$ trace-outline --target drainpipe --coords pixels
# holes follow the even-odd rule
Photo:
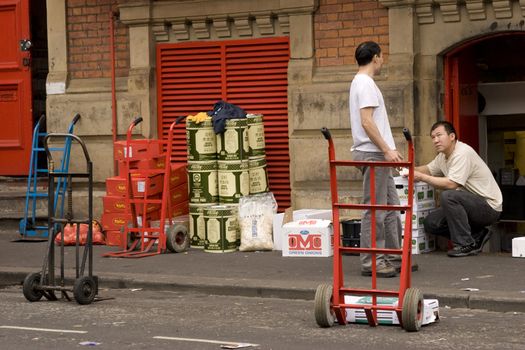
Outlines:
[[[114,11],[110,11],[110,48],[111,70],[111,83],[112,105],[112,125],[113,147],[113,152],[114,168],[113,173],[115,176],[118,175],[118,163],[115,156],[115,143],[117,140],[117,109],[116,88],[115,65],[115,40],[114,25],[119,16],[119,13]]]

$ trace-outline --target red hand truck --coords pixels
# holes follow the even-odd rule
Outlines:
[[[189,236],[187,231],[179,230],[172,220],[172,211],[170,191],[171,165],[171,158],[173,143],[173,133],[175,125],[179,122],[179,119],[172,123],[169,130],[165,157],[165,165],[163,169],[131,169],[130,163],[132,158],[131,152],[133,143],[152,143],[153,147],[159,147],[164,141],[156,140],[131,140],[133,128],[141,122],[142,118],[138,117],[128,126],[125,151],[124,171],[126,175],[126,185],[127,193],[125,197],[125,203],[130,221],[123,228],[127,249],[120,251],[103,254],[104,257],[139,258],[165,253],[167,249],[174,252],[183,252],[189,248]],[[149,197],[151,176],[162,175],[162,195],[161,199]],[[160,222],[159,227],[152,227],[147,214],[149,205],[160,205]],[[145,176],[143,192],[141,196],[135,194],[133,176]],[[141,222],[137,220],[137,209],[141,209]],[[166,230],[166,219],[170,224]],[[153,249],[156,243],[158,249]]]
[[[321,131],[328,142],[328,147],[330,170],[330,181],[333,217],[334,239],[333,274],[333,284],[322,284],[317,287],[315,298],[315,316],[317,324],[321,327],[332,327],[337,319],[338,324],[347,325],[346,309],[364,309],[369,326],[378,326],[377,310],[386,310],[395,312],[402,327],[407,331],[419,331],[421,326],[424,313],[424,304],[423,295],[420,289],[410,287],[411,283],[411,249],[414,170],[414,149],[411,135],[408,129],[404,128],[403,133],[408,143],[408,162],[382,162],[336,160],[334,144],[328,129],[323,127]],[[405,167],[409,169],[408,182],[408,205],[391,205],[377,204],[375,197],[375,167]],[[370,204],[346,204],[340,203],[338,198],[337,175],[336,168],[340,166],[345,167],[370,166],[370,186],[371,200]],[[371,210],[371,248],[342,247],[339,220],[339,209],[348,209]],[[377,210],[388,210],[405,211],[406,216],[402,249],[391,249],[377,248],[376,239],[375,214]],[[342,258],[343,252],[372,254],[372,270],[371,289],[345,287],[343,279]],[[376,254],[396,254],[402,256],[399,290],[380,290],[377,286]],[[368,304],[345,304],[345,295],[364,296],[370,296],[372,302]],[[397,297],[398,305],[390,305],[378,304],[378,297]]]

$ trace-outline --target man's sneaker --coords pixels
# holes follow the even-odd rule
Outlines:
[[[395,269],[397,273],[400,273],[401,271],[401,262],[390,262],[390,263]],[[411,271],[414,272],[418,271],[419,268],[417,263],[413,261],[412,262]]]
[[[475,244],[477,253],[480,253],[483,249],[484,245],[488,242],[491,236],[492,232],[492,231],[486,228],[484,228],[479,236],[475,238],[476,243]]]
[[[457,245],[452,249],[447,252],[448,257],[462,257],[472,255],[476,255],[479,253],[476,249],[476,244],[471,244],[473,245],[465,246],[461,246]]]
[[[391,266],[387,266],[383,264],[381,264],[377,266],[376,275],[377,277],[382,278],[389,278],[394,277],[398,274],[397,273],[395,268]],[[362,270],[361,273],[362,276],[372,276],[372,271],[370,270]]]

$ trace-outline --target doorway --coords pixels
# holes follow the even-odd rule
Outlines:
[[[525,98],[525,62],[523,58],[525,54],[525,32],[504,32],[471,40],[451,50],[444,55],[445,85],[445,119],[451,121],[458,130],[458,138],[472,146],[486,162],[496,178],[503,192],[504,202],[501,220],[525,221]],[[518,226],[517,230],[523,230]]]

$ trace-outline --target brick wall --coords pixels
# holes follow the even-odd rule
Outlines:
[[[70,77],[74,79],[111,77],[110,37],[109,26],[110,11],[116,8],[117,0],[67,0],[67,29],[68,51],[68,66]],[[128,76],[129,64],[129,37],[127,28],[117,21],[115,27],[115,43],[116,77]]]
[[[386,62],[388,54],[388,11],[376,0],[320,0],[320,6],[314,17],[315,29],[315,48],[316,62],[319,67],[350,65],[355,64],[354,52],[357,45],[363,41],[372,40],[380,44]]]

